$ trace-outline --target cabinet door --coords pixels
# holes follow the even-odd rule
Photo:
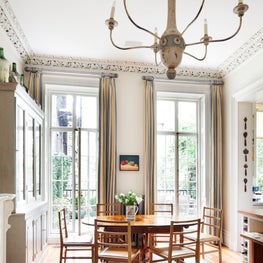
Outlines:
[[[29,115],[27,115],[26,118],[26,184],[27,194],[27,198],[30,203],[34,197],[34,122],[33,118]]]
[[[16,198],[17,202],[21,202],[25,200],[25,148],[25,114],[24,110],[20,107],[18,105],[17,110],[16,131],[17,132],[16,141],[16,164],[17,162],[16,177],[17,182],[16,185]]]
[[[34,171],[35,183],[35,193],[36,197],[40,196],[41,194],[41,123],[39,123],[39,121],[35,119],[34,121],[35,125],[35,134],[34,139],[35,151],[34,149],[35,155],[35,161],[34,165],[35,167]]]
[[[33,228],[34,226],[32,221],[31,220],[27,222],[26,229],[26,263],[30,263],[34,261],[34,243]]]

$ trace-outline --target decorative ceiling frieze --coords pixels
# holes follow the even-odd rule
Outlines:
[[[136,62],[126,61],[96,60],[85,59],[80,58],[44,56],[38,54],[34,54],[18,21],[8,1],[9,0],[0,0],[0,24],[10,41],[18,53],[25,62],[26,66],[39,69],[52,70],[67,70],[79,72],[103,72],[107,71],[116,72],[130,72],[146,74],[165,75],[165,67],[161,66],[156,66],[152,64],[145,64]],[[262,28],[238,50],[222,64],[217,69],[201,68],[193,68],[179,67],[177,70],[177,76],[191,78],[214,79],[220,79],[238,67],[256,53],[263,48],[263,28]]]
[[[6,34],[9,39],[22,59],[26,59],[28,57],[33,55],[32,49],[31,48],[21,27],[17,20],[15,15],[8,1],[9,0],[3,0],[2,6],[0,0],[0,26],[2,27]]]
[[[152,64],[141,63],[128,61],[127,62],[119,61],[91,60],[83,59],[77,59],[66,57],[47,57],[41,56],[27,59],[25,63],[28,69],[32,68],[34,70],[38,69],[47,70],[55,70],[60,71],[69,70],[77,72],[104,72],[108,71],[113,72],[128,72],[145,74],[158,75],[162,75],[166,76],[166,68],[163,66],[156,66]],[[218,71],[210,69],[190,68],[178,68],[177,72],[177,76],[181,77],[185,77],[205,79],[222,79]]]
[[[262,28],[256,33],[245,43],[236,51],[222,64],[218,67],[219,70],[221,75],[224,76],[226,75],[237,68],[243,63],[253,56],[259,51],[263,49],[263,28]]]

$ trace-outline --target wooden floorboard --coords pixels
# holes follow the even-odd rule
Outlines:
[[[223,263],[240,263],[241,261],[241,253],[235,252],[225,247],[224,246],[222,251],[223,251],[222,255],[223,259]],[[59,261],[59,254],[60,248],[59,250],[59,245],[49,245],[48,248],[48,253],[43,263],[58,263]],[[214,254],[209,254],[205,256],[205,260],[201,260],[201,263],[215,263],[219,262],[218,259],[218,254],[216,253],[212,253]],[[92,262],[89,260],[84,260],[76,259],[74,260],[67,260],[67,263],[86,262]],[[186,263],[190,263],[195,261],[189,259]]]

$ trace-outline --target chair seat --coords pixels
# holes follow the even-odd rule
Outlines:
[[[220,238],[216,236],[204,233],[200,233],[200,243],[205,242],[213,241],[218,242],[220,241]]]
[[[210,242],[214,241],[215,242],[219,242],[220,240],[221,239],[216,236],[204,233],[200,233],[200,243],[205,242]],[[186,237],[190,239],[195,240],[195,237],[192,235],[187,235]]]
[[[186,257],[195,256],[195,251],[192,250],[187,248],[179,247],[177,248],[173,248],[172,253],[172,258],[175,258],[179,256],[182,258]],[[152,248],[153,252],[157,254],[158,255],[162,255],[166,257],[168,257],[168,255],[169,247],[154,247],[156,248]]]
[[[76,235],[72,234],[74,235],[69,235],[66,239],[65,237],[63,244],[69,246],[69,245],[73,246],[86,245],[90,245],[93,241],[93,236],[90,234],[80,235]]]
[[[128,250],[124,248],[105,248],[99,252],[99,257],[102,258],[104,258],[103,257],[108,259],[110,258],[114,258],[127,259],[128,261]],[[138,256],[139,251],[140,253],[139,249],[132,249],[131,259],[132,257],[132,259]]]

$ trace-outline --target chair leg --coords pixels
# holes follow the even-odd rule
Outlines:
[[[67,247],[65,247],[64,254],[64,263],[66,263],[67,251]]]
[[[62,263],[62,259],[63,251],[63,247],[61,245],[60,250],[60,261],[58,262]]]
[[[220,247],[218,247],[219,251],[219,263],[222,263],[222,245],[220,242],[218,246]]]
[[[203,260],[205,258],[204,249],[204,242],[203,244],[202,242],[201,247],[202,253],[201,251],[202,255]]]

